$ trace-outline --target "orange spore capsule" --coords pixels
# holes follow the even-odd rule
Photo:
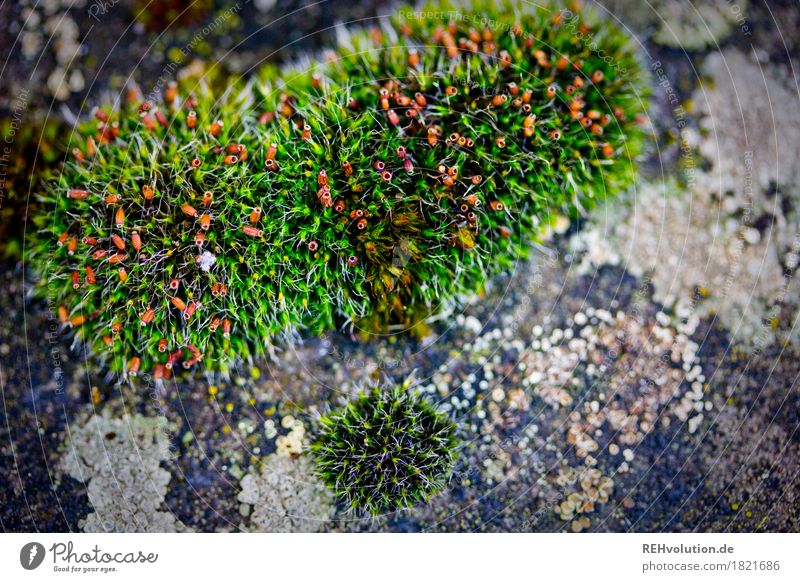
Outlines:
[[[123,209],[122,208],[118,208],[115,214],[115,223],[118,228],[120,228],[124,226],[125,218],[125,214]]]
[[[75,328],[80,326],[85,322],[87,318],[82,315],[78,315],[71,318],[69,323],[71,327]]]
[[[187,306],[183,314],[185,319],[188,320],[193,316],[197,308],[197,305],[194,301],[190,301]]]
[[[125,282],[126,282],[128,277],[126,269],[122,267],[118,269],[118,273],[120,281],[124,283]]]
[[[277,144],[273,143],[271,143],[267,150],[266,155],[266,159],[269,160],[274,160],[276,156],[278,148]]]
[[[80,286],[80,274],[77,270],[73,270],[71,276],[72,283],[73,289],[78,289]]]
[[[77,238],[73,236],[69,238],[67,246],[69,256],[70,255],[74,255],[77,249]]]
[[[109,194],[104,198],[104,202],[108,205],[112,205],[116,203],[120,200],[120,196],[117,194]]]
[[[242,231],[248,236],[252,237],[257,238],[262,236],[262,232],[261,230],[249,225],[242,226]]]
[[[155,316],[155,312],[153,308],[148,308],[141,314],[140,319],[141,325],[145,326],[146,325],[152,322]]]
[[[85,199],[88,197],[88,193],[86,190],[78,189],[70,189],[67,194],[68,198],[75,199]]]
[[[128,371],[131,376],[136,376],[140,368],[141,362],[140,358],[138,356],[134,356],[129,360],[128,365]]]
[[[138,232],[133,232],[132,235],[132,245],[137,252],[141,250],[142,246],[142,242],[140,236]]]
[[[86,281],[87,283],[92,285],[96,283],[96,279],[94,271],[91,266],[87,265],[85,267],[85,271]]]
[[[113,234],[112,236],[111,234],[111,239],[115,246],[120,250],[124,250],[125,248],[125,243],[123,239],[118,235],[117,234]]]
[[[127,254],[125,253],[116,253],[108,257],[108,259],[109,263],[113,264],[117,264],[126,260],[127,258]]]
[[[214,317],[210,323],[209,328],[212,333],[216,331],[216,330],[220,325],[222,320],[218,317]]]
[[[198,211],[192,206],[188,204],[183,204],[181,207],[182,212],[188,216],[194,218],[198,217]]]
[[[256,224],[259,220],[262,214],[262,209],[259,207],[254,207],[251,212],[249,218],[250,223],[252,224]]]

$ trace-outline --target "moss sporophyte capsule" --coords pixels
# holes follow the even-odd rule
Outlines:
[[[348,42],[306,70],[264,71],[247,80],[233,81],[222,96],[202,83],[185,92],[177,82],[167,85],[162,98],[145,99],[133,85],[121,108],[99,107],[75,129],[74,150],[42,192],[28,251],[32,265],[41,265],[39,292],[44,296],[51,281],[61,322],[117,373],[132,375],[149,372],[165,378],[184,366],[226,371],[234,360],[264,354],[272,343],[287,341],[303,330],[321,331],[356,324],[376,329],[426,316],[436,306],[483,287],[486,278],[525,254],[530,244],[557,215],[580,212],[627,187],[635,175],[635,159],[646,138],[637,121],[648,96],[635,45],[612,22],[574,10],[569,21],[554,19],[561,7],[502,1],[474,0],[462,19],[446,22],[400,9],[385,31],[352,30]],[[464,6],[441,0],[420,14],[464,13]],[[147,160],[146,167],[132,166],[132,143]],[[123,332],[107,333],[119,321]]]

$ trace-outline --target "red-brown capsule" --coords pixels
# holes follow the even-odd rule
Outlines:
[[[197,303],[191,300],[187,305],[185,310],[183,314],[185,320],[189,320],[194,314],[197,308]]]
[[[551,84],[552,85],[549,85],[546,91],[546,97],[551,98],[555,97],[556,93],[556,86]]]
[[[156,123],[152,116],[148,115],[143,115],[141,118],[142,123],[148,131],[153,131],[156,127]]]
[[[496,145],[501,149],[506,147],[506,141],[505,137],[501,136],[500,136],[495,139],[495,141]]]
[[[323,169],[319,171],[317,179],[317,184],[320,186],[327,186],[329,182],[328,176],[326,171]]]
[[[596,70],[592,75],[591,79],[593,83],[599,83],[603,80],[604,76],[603,72],[600,70]]]
[[[187,126],[191,129],[195,129],[197,124],[197,116],[195,111],[189,111],[187,115],[186,120]]]
[[[176,278],[174,278],[170,280],[169,287],[170,290],[175,291],[177,290],[180,284],[180,279]]]
[[[162,112],[157,110],[154,114],[157,122],[163,127],[168,127],[169,123],[166,117]]]
[[[358,229],[358,230],[362,230],[366,229],[367,225],[367,221],[366,218],[362,218],[357,221],[356,225]]]
[[[218,317],[214,317],[210,323],[209,325],[209,329],[212,333],[216,331],[220,325],[222,320]]]
[[[435,128],[432,127],[427,129],[427,140],[429,145],[433,146],[437,145],[438,141],[438,133]]]
[[[481,175],[475,175],[471,176],[470,180],[472,184],[477,186],[478,185],[482,182],[482,178],[483,179]]]
[[[85,267],[85,274],[86,282],[91,285],[93,285],[96,283],[96,279],[94,271],[91,266],[87,265]]]
[[[117,194],[110,194],[104,197],[104,202],[108,205],[112,205],[116,203],[120,200],[120,196]]]
[[[254,207],[251,212],[249,218],[250,223],[254,225],[259,221],[262,214],[262,209],[259,207]]]
[[[200,167],[202,163],[200,159],[199,158],[195,158],[190,162],[191,167],[196,169]]]
[[[122,283],[126,282],[128,277],[126,269],[123,267],[119,267],[118,272],[119,278]]]
[[[71,327],[75,328],[80,326],[85,322],[87,318],[82,315],[78,315],[71,318],[69,323]]]
[[[69,236],[68,232],[64,231],[59,235],[57,243],[58,247],[62,247],[67,241],[69,237]]]
[[[94,139],[91,137],[87,137],[86,142],[86,150],[87,154],[91,159],[96,153],[96,145]]]
[[[209,230],[211,222],[211,215],[207,213],[206,213],[201,216],[199,221],[200,227],[202,230],[207,231]]]
[[[86,199],[89,193],[85,190],[79,189],[70,189],[68,192],[67,197],[73,199]]]
[[[496,211],[500,211],[504,209],[504,205],[501,201],[494,200],[490,202],[490,206],[492,210]]]
[[[261,230],[249,225],[244,225],[246,226],[242,226],[242,230],[245,235],[252,237],[257,238],[262,236],[262,230]]]
[[[159,363],[156,366],[153,373],[153,379],[157,381],[160,380],[164,379],[165,375],[165,370],[164,365]]]
[[[92,258],[96,260],[102,259],[103,258],[107,255],[107,251],[104,249],[98,249],[92,254]]]
[[[224,337],[228,338],[229,336],[230,338],[231,328],[231,323],[229,319],[228,318],[224,318],[222,322],[223,332]]]
[[[112,337],[108,335],[104,335],[102,338],[102,339],[106,346],[110,346],[112,345],[114,340],[113,339]]]
[[[205,234],[202,232],[196,232],[194,241],[197,248],[202,247],[205,241]]]
[[[358,258],[355,256],[349,256],[347,260],[349,266],[353,267],[353,266],[357,265],[358,261]]]
[[[400,118],[398,114],[394,110],[390,110],[387,112],[387,116],[390,122],[393,126],[397,126],[400,122]]]
[[[165,338],[161,338],[158,343],[158,351],[161,353],[165,353],[167,350],[168,346],[167,341]]]
[[[381,174],[381,178],[386,182],[390,181],[392,177],[392,173],[388,170],[384,170]]]
[[[555,141],[559,140],[561,136],[561,132],[558,130],[552,130],[549,134],[551,139],[555,140]]]
[[[125,214],[123,209],[122,208],[118,208],[115,214],[115,223],[118,228],[122,228],[124,226],[125,220]]]
[[[142,242],[140,236],[138,232],[133,232],[132,235],[132,245],[137,252],[141,250],[142,246]]]
[[[94,237],[83,237],[82,241],[83,243],[89,246],[96,246],[98,243],[98,239]]]
[[[507,101],[507,97],[505,94],[501,93],[494,96],[491,102],[493,106],[497,107],[503,104]]]
[[[85,157],[82,151],[78,148],[73,148],[72,151],[73,155],[78,162],[81,163],[85,162]]]
[[[210,134],[214,137],[219,136],[223,128],[224,124],[221,120],[216,120],[210,125],[209,130]]]
[[[310,241],[308,244],[308,249],[310,252],[314,252],[318,250],[319,246],[317,242],[315,241]]]
[[[384,170],[385,168],[385,164],[384,162],[380,160],[376,160],[373,164],[374,169],[380,172]]]
[[[396,152],[397,156],[401,159],[405,158],[406,154],[406,148],[402,146],[398,146]]]
[[[179,349],[174,351],[169,354],[165,367],[168,371],[169,370],[173,369],[174,365],[180,361],[183,357],[183,350]]]
[[[68,322],[68,312],[66,307],[62,305],[58,307],[58,318],[61,324]]]
[[[234,155],[228,155],[223,158],[223,163],[226,165],[231,165],[236,164],[239,160],[238,156]]]
[[[142,327],[152,322],[155,316],[155,311],[151,308],[147,308],[140,316],[140,320]]]
[[[403,163],[405,171],[409,174],[413,173],[414,169],[414,167],[413,163],[409,157],[405,158]]]
[[[345,209],[345,205],[344,201],[340,200],[337,200],[334,204],[333,209],[338,213],[342,213]]]
[[[186,305],[184,301],[177,296],[174,296],[171,298],[171,302],[174,307],[181,311],[183,311],[186,309]]]
[[[110,255],[108,259],[109,263],[113,264],[117,264],[126,260],[127,258],[127,254],[125,253],[115,253],[112,255]]]
[[[408,56],[408,65],[411,67],[417,67],[420,62],[420,57],[418,51],[414,49],[410,49]]]
[[[278,167],[277,163],[273,160],[269,159],[267,159],[265,163],[265,166],[267,170],[272,171],[277,171]]]
[[[228,291],[227,285],[223,284],[220,284],[219,293],[220,297],[223,297],[227,295],[227,291]]]
[[[114,334],[118,334],[121,330],[123,326],[122,322],[116,322],[111,325],[111,332]]]
[[[213,200],[213,193],[210,191],[205,191],[203,197],[202,202],[205,207],[208,208],[212,204]]]
[[[353,174],[353,170],[352,166],[349,161],[344,161],[342,164],[343,169],[346,176],[350,176]]]
[[[112,236],[111,234],[111,239],[115,246],[120,250],[124,250],[125,248],[125,243],[123,239],[118,235],[117,234],[113,234]]]
[[[259,115],[258,119],[258,123],[263,124],[267,124],[274,120],[275,116],[275,113],[271,111],[265,111]]]
[[[94,114],[95,118],[104,123],[107,123],[109,119],[108,115],[103,110],[99,108],[95,108],[94,110]]]
[[[152,187],[148,185],[143,185],[142,188],[142,193],[145,200],[149,201],[153,199],[154,195],[154,191]]]
[[[306,123],[303,127],[301,135],[301,139],[304,141],[310,141],[311,137],[311,127],[307,124]]]
[[[136,376],[140,368],[141,362],[140,358],[137,356],[133,356],[128,363],[128,371],[131,376]]]
[[[451,85],[451,86],[446,87],[445,92],[447,96],[452,96],[456,95],[457,91],[456,87]]]
[[[188,204],[183,204],[181,207],[182,212],[188,216],[193,218],[197,218],[198,214],[198,211],[192,206]]]
[[[73,236],[69,238],[67,245],[68,253],[70,255],[74,255],[77,249],[77,238]]]
[[[269,160],[274,160],[276,156],[278,148],[277,144],[273,143],[271,143],[267,150],[266,155],[266,159]]]
[[[80,286],[80,275],[79,271],[75,270],[73,270],[71,276],[72,283],[73,289],[78,289]]]

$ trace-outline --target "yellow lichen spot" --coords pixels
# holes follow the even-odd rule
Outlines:
[[[229,434],[231,429],[230,428],[228,425],[224,425],[221,430],[223,434]]]
[[[776,331],[778,327],[779,323],[779,321],[777,318],[773,318],[770,323],[770,326],[772,331]]]
[[[706,287],[700,287],[698,290],[699,295],[704,298],[708,298],[710,294],[710,290]]]
[[[264,409],[263,412],[265,416],[271,416],[275,414],[276,412],[276,408],[274,405]]]
[[[732,503],[731,506],[732,510],[737,511],[738,511],[739,507],[740,507],[738,503]]]
[[[228,403],[227,405],[226,403],[225,410],[228,412],[232,412],[234,407],[233,403]]]
[[[210,385],[208,389],[209,396],[210,395],[215,397],[218,392],[218,387],[214,385]]]
[[[254,367],[251,368],[250,373],[251,378],[255,380],[261,377],[260,368],[254,366]]]
[[[256,399],[252,397],[251,396],[248,400],[248,405],[253,406],[255,406],[256,402]]]

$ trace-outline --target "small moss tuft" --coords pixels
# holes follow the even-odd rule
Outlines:
[[[374,515],[384,511],[407,508],[417,503],[426,501],[445,487],[453,466],[457,443],[454,425],[447,416],[437,412],[430,403],[406,388],[393,387],[389,388],[375,388],[359,396],[355,401],[323,418],[320,431],[312,446],[321,479],[336,493],[340,500],[353,510],[367,512]]]

